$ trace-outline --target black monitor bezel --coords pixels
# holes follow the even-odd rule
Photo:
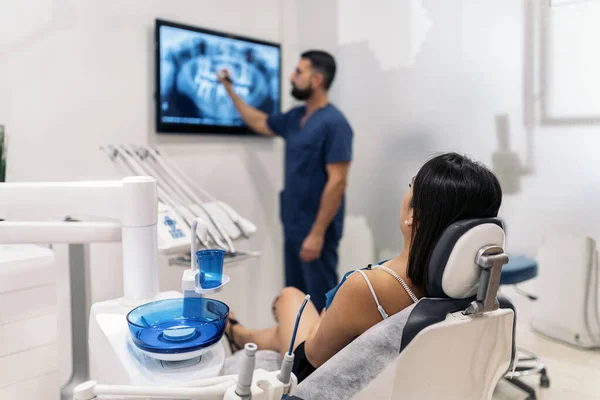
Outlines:
[[[253,132],[246,125],[235,127],[230,126],[208,125],[201,124],[197,125],[161,122],[160,114],[161,116],[160,101],[161,96],[160,89],[160,61],[161,57],[160,50],[160,27],[166,26],[188,30],[217,36],[245,41],[251,43],[272,46],[278,48],[279,52],[279,87],[280,95],[276,107],[275,112],[281,112],[282,68],[282,49],[280,43],[235,34],[166,20],[162,19],[155,19],[155,90],[154,101],[155,127],[156,133],[161,134],[229,134],[246,135]]]

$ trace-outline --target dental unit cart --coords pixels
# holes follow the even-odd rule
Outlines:
[[[99,394],[110,394],[146,396],[154,397],[162,395],[174,398],[202,397],[231,399],[246,398],[254,391],[254,398],[277,399],[292,389],[297,381],[290,375],[294,356],[288,355],[284,362],[284,372],[269,373],[259,370],[254,372],[254,356],[257,349],[255,344],[245,345],[244,368],[239,376],[222,376],[225,355],[221,339],[225,330],[230,308],[224,303],[204,296],[219,292],[230,280],[229,276],[223,273],[223,258],[226,251],[210,249],[198,251],[196,236],[198,225],[201,229],[198,235],[201,242],[207,238],[208,230],[202,219],[197,218],[192,222],[191,267],[184,271],[182,279],[182,295],[177,292],[166,292],[161,294],[158,300],[138,306],[125,314],[126,309],[114,301],[95,304],[92,308],[90,331],[91,358],[96,363],[91,375],[95,381],[86,382],[75,388],[73,398],[77,400],[90,400]],[[97,382],[111,382],[110,386],[97,384]]]
[[[189,270],[184,271],[182,282],[183,298],[180,292],[161,292],[156,300],[133,308],[114,300],[94,304],[91,309],[90,338],[91,377],[98,381],[116,384],[147,385],[178,385],[197,380],[221,375],[225,358],[224,346],[220,341],[227,322],[229,308],[222,302],[203,297],[203,294],[219,292],[229,280],[228,275],[222,275],[222,283],[211,289],[203,289],[200,285],[197,257],[192,257],[192,264]],[[202,227],[201,238],[207,234],[207,227],[198,219],[194,221],[192,233],[198,224]],[[193,239],[191,255],[197,253],[196,243]]]
[[[203,283],[203,266],[197,266],[196,251],[196,235],[192,235],[191,268],[183,272],[182,292],[158,292],[157,237],[157,181],[147,176],[133,176],[117,181],[83,182],[0,183],[0,213],[23,212],[39,220],[32,222],[0,221],[0,243],[83,243],[123,241],[123,279],[124,293],[123,298],[92,304],[89,323],[90,376],[95,381],[87,381],[74,388],[73,399],[90,400],[102,395],[133,395],[145,398],[189,398],[234,399],[244,398],[251,394],[254,399],[278,399],[294,390],[297,380],[291,372],[292,354],[285,357],[281,371],[254,370],[256,344],[246,344],[242,372],[238,375],[221,376],[225,357],[221,340],[227,321],[229,309],[224,303],[204,297],[221,289],[230,280],[224,273],[216,286]],[[109,219],[112,221],[79,222],[47,221],[48,215],[87,215]],[[201,224],[200,240],[206,239],[207,228],[199,218],[193,221],[192,233]]]

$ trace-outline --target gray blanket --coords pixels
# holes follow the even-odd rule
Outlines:
[[[414,304],[374,326],[352,342],[337,354],[320,367],[299,385],[294,395],[305,400],[350,399],[355,395],[380,373],[399,353],[403,330]]]
[[[414,304],[409,307],[374,326],[360,336],[320,367],[299,385],[294,396],[305,400],[350,399],[355,395],[380,373],[398,354],[400,349],[403,330],[410,314],[414,308]],[[281,359],[277,352],[267,351],[257,351],[256,368],[260,368],[270,371],[279,370]],[[225,360],[225,374],[231,374],[239,373],[241,352],[239,352]]]

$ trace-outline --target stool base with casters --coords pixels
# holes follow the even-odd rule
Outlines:
[[[531,376],[538,374],[540,374],[540,387],[547,388],[550,386],[550,381],[544,364],[538,356],[528,351],[519,348],[516,365],[514,371],[509,372],[505,377],[506,381],[529,394],[528,400],[536,400],[536,393],[534,388],[523,382],[520,378]]]
[[[523,349],[518,349],[517,359],[514,370],[506,374],[505,380],[509,383],[529,394],[527,400],[533,400],[537,399],[535,389],[531,386],[520,379],[538,374],[540,375],[540,388],[549,388],[550,382],[545,365],[538,356],[533,353]],[[538,265],[536,261],[527,257],[517,256],[509,256],[509,263],[504,266],[502,270],[500,285],[513,285],[518,293],[533,301],[537,300],[537,297],[526,293],[516,287],[516,285],[537,276],[538,269]]]

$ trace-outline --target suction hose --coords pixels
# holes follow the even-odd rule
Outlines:
[[[297,332],[300,320],[305,307],[310,298],[310,295],[306,295],[298,313],[294,328],[292,337],[288,352],[284,356],[284,357],[278,378],[283,384],[288,385],[290,382],[291,373],[295,356],[294,357],[293,350],[293,346],[295,342]]]

